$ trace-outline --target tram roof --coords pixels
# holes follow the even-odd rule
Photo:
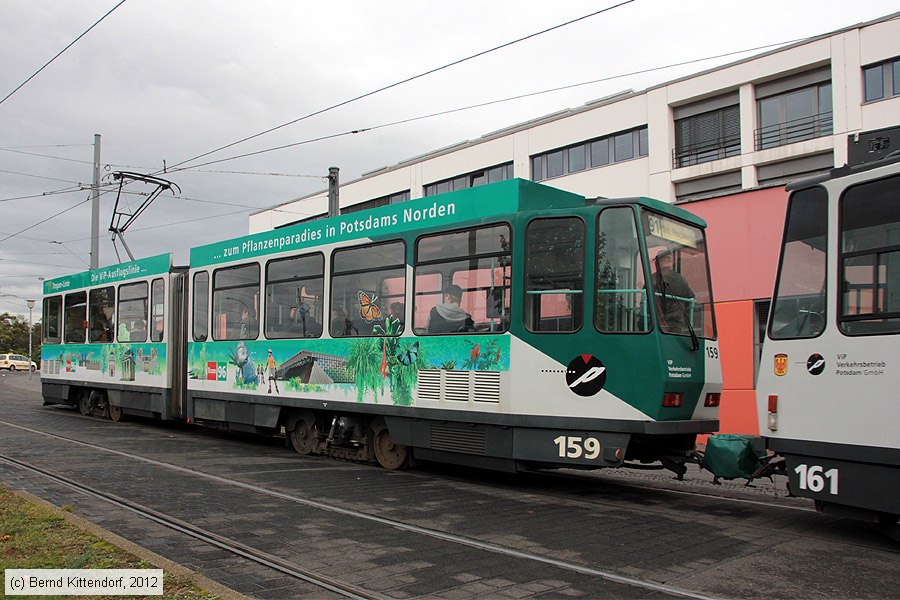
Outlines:
[[[43,292],[46,295],[106,284],[110,284],[169,272],[172,267],[172,253],[166,253],[150,257],[116,264],[92,270],[85,271],[44,281]]]
[[[687,211],[663,202],[644,197],[615,200],[589,200],[578,194],[522,179],[512,179],[495,183],[417,199],[401,203],[299,224],[270,231],[240,237],[192,248],[190,252],[190,264],[192,268],[218,264],[357,239],[378,238],[437,227],[451,227],[457,224],[533,210],[572,210],[598,203],[636,203],[703,227],[705,222]]]

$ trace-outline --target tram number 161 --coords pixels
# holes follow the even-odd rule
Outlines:
[[[559,458],[576,458],[595,459],[600,456],[601,448],[601,443],[597,438],[589,437],[585,438],[574,436],[559,436],[552,441],[558,446]]]
[[[816,465],[811,466],[804,464],[800,464],[793,470],[799,475],[799,486],[801,490],[809,490],[816,493],[821,492],[825,489],[827,479],[829,486],[828,493],[834,495],[838,495],[838,468],[833,468],[823,473],[824,467]]]

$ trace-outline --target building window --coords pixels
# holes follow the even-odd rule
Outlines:
[[[648,130],[646,126],[616,134],[583,142],[563,148],[553,150],[533,156],[531,160],[533,181],[539,181],[599,167],[640,157],[648,156],[649,150]]]
[[[513,164],[510,162],[504,164],[477,171],[432,183],[426,185],[424,189],[424,195],[429,196],[479,186],[489,183],[493,183],[506,180],[513,178]]]
[[[324,219],[328,218],[328,214],[327,213],[322,213],[301,219],[293,221],[280,225],[275,226],[274,229],[280,229],[289,227],[300,224],[307,223]],[[275,208],[276,212],[280,209],[276,209]]]
[[[679,168],[733,156],[740,155],[740,121],[739,106],[735,105],[675,120],[676,146],[675,150],[674,167]]]
[[[877,64],[863,67],[864,101],[871,102],[900,95],[900,58],[896,58]]]
[[[758,100],[759,120],[760,127],[756,132],[756,149],[761,150],[826,136],[832,134],[833,124],[832,95],[832,83],[828,82],[793,90]]]
[[[410,198],[410,189],[405,191],[392,194],[371,200],[351,205],[341,209],[341,214],[348,214],[370,209],[376,208],[408,201]]]

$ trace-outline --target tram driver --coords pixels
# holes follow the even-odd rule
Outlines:
[[[663,326],[671,332],[687,332],[691,325],[691,315],[695,294],[682,274],[675,269],[675,258],[672,249],[667,248],[658,253],[654,260],[656,267],[655,279],[659,318]]]

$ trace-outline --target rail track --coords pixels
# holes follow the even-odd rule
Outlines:
[[[254,492],[314,509],[373,523],[410,533],[435,539],[447,544],[461,545],[518,560],[545,565],[637,589],[681,598],[708,599],[712,596],[663,584],[631,577],[573,562],[554,558],[464,536],[424,527],[327,503],[287,494],[248,483],[90,443],[0,420],[0,425],[163,468],[180,474],[204,479]],[[383,598],[357,586],[311,571],[235,540],[229,539],[173,517],[86,485],[59,474],[1,453],[0,461],[54,481],[82,493],[120,507],[160,524],[277,571],[350,598]]]

